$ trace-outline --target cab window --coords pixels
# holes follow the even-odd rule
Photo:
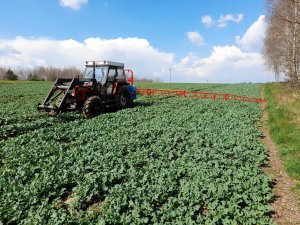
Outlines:
[[[120,79],[125,79],[125,77],[124,70],[122,68],[118,68],[117,71],[118,72],[117,79],[122,80]]]
[[[107,73],[108,67],[104,66],[106,67],[96,67],[95,70],[95,77],[98,82],[103,80],[105,77]]]
[[[114,67],[110,68],[109,69],[108,74],[108,78],[113,78],[116,74],[116,68],[112,68]]]

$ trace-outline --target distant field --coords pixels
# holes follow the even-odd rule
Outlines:
[[[243,103],[231,101],[215,101],[208,99],[187,99],[179,97],[151,97],[139,96],[134,108],[101,115],[91,120],[84,120],[79,113],[66,113],[52,118],[36,112],[35,106],[43,100],[52,83],[28,82],[22,83],[0,82],[0,224],[88,224],[267,224],[271,223],[269,202],[273,193],[269,185],[270,179],[263,172],[261,166],[266,163],[267,153],[261,142],[261,132],[259,126],[261,115],[261,106],[257,103]],[[258,98],[262,86],[256,84],[227,85],[215,84],[171,84],[137,83],[137,87],[152,87],[239,94]]]

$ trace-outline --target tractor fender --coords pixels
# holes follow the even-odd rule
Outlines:
[[[133,100],[137,99],[137,88],[133,85],[129,85],[126,87],[128,87],[132,101]]]
[[[123,109],[127,108],[132,107],[133,103],[133,101],[129,87],[128,86],[130,85],[122,85],[121,87],[120,85],[117,91],[115,97],[114,95],[114,100],[115,104],[118,109]]]

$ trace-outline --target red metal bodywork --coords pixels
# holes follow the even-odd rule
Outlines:
[[[76,98],[76,102],[84,102],[93,91],[92,89],[92,85],[88,85],[84,86],[75,86],[73,92],[74,97]]]
[[[134,81],[133,71],[130,69],[124,69],[125,74],[129,74],[129,77],[126,76],[127,80],[127,82],[131,85],[133,85]]]
[[[113,88],[113,95],[115,95],[118,87],[118,83],[116,82],[115,81]]]

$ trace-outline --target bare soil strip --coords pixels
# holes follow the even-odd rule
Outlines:
[[[269,165],[263,170],[269,175],[271,175],[275,182],[273,192],[275,196],[274,200],[272,203],[272,208],[274,212],[272,216],[274,222],[280,225],[285,225],[300,224],[300,211],[297,202],[297,200],[291,189],[293,187],[294,183],[285,171],[276,146],[271,138],[267,124],[268,119],[268,115],[266,111],[266,105],[262,104],[263,113],[262,122],[263,127],[262,128],[264,136],[263,140],[268,149],[269,159]]]

